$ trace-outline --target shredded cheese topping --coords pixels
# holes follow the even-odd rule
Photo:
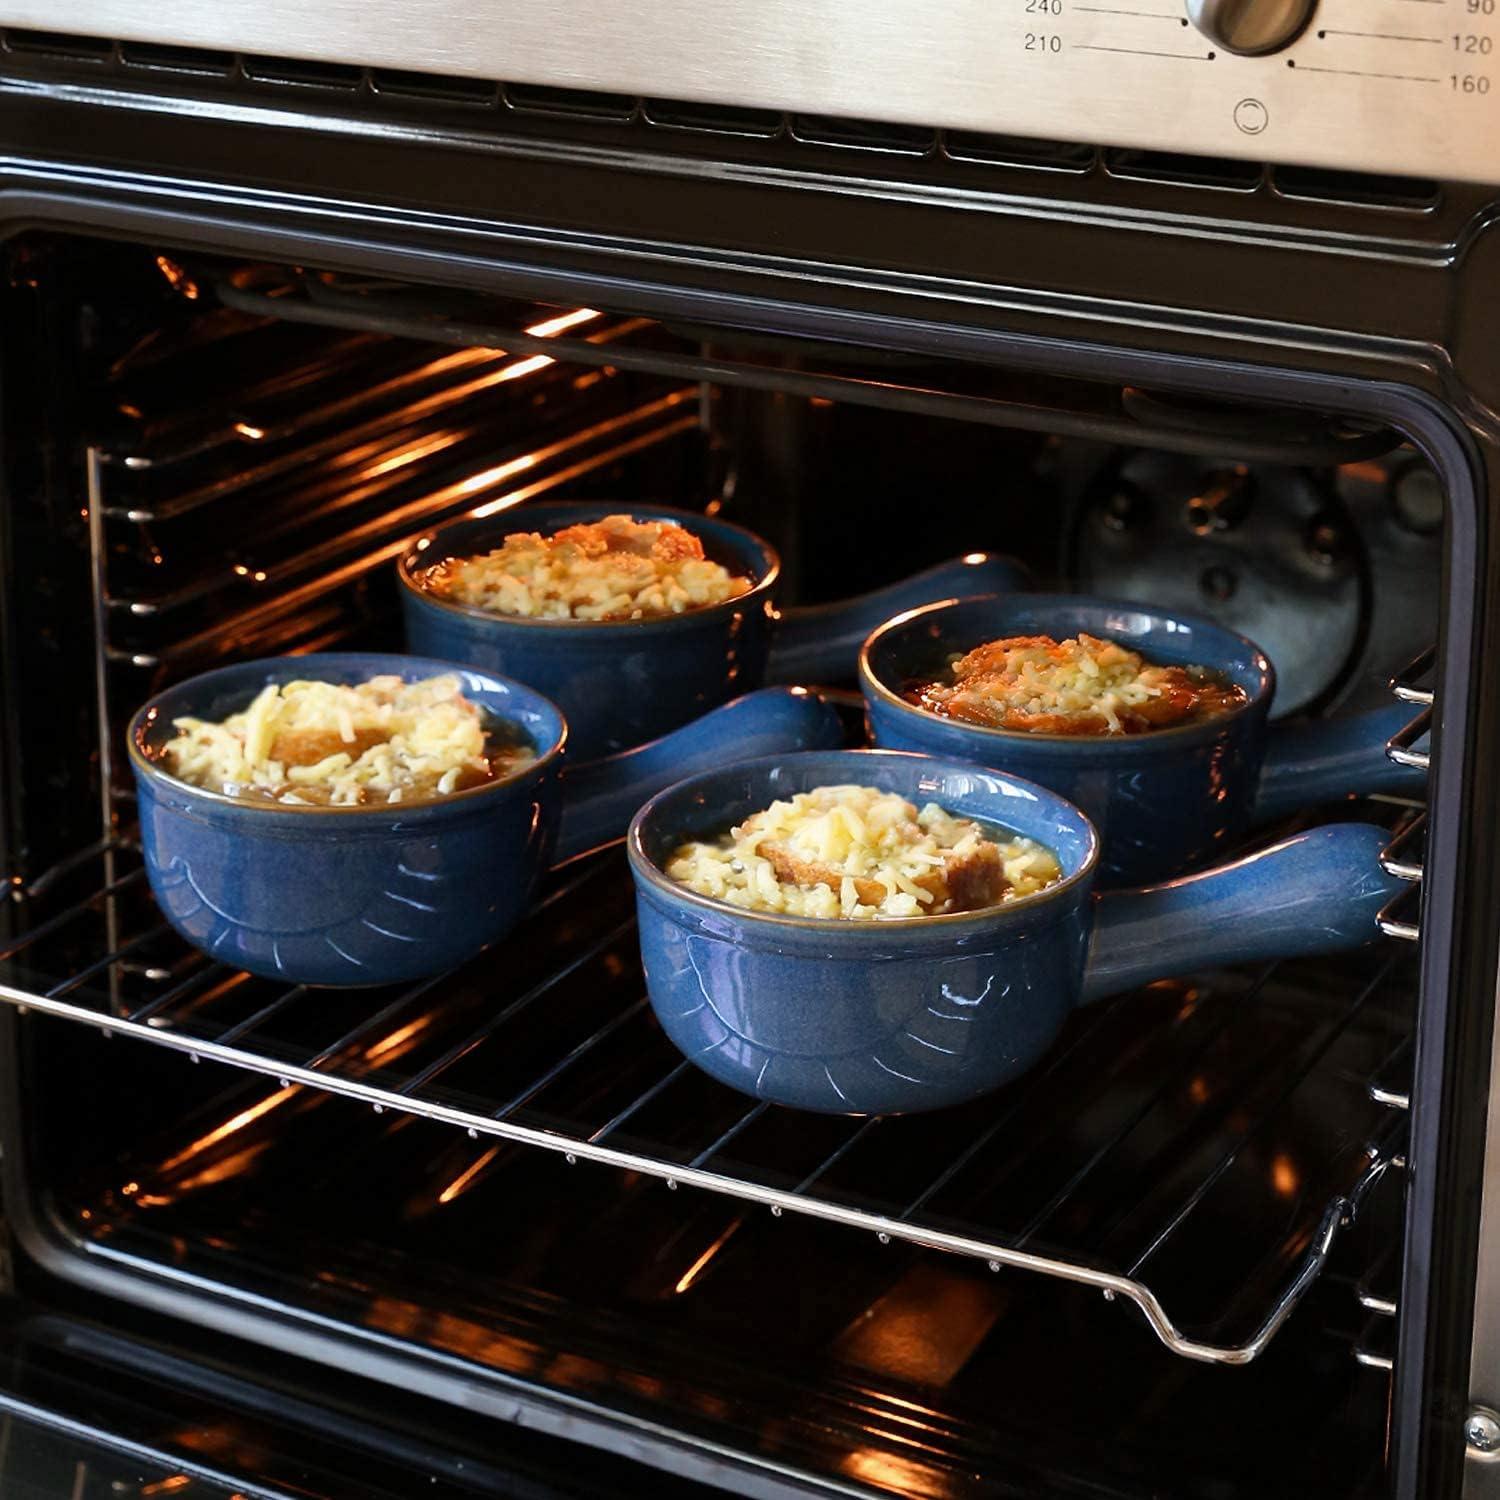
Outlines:
[[[1062,877],[1056,855],[1037,842],[1017,835],[999,836],[973,820],[953,816],[933,802],[919,808],[898,794],[851,784],[826,786],[774,802],[712,842],[684,842],[665,865],[668,876],[698,893],[750,910],[806,917],[865,920],[951,914],[1001,904],[1046,888]]]
[[[498,614],[525,618],[625,621],[677,614],[738,598],[752,587],[752,581],[705,557],[701,541],[683,527],[668,521],[637,521],[623,514],[562,529],[549,537],[532,531],[508,536],[501,547],[477,556],[444,560],[425,571],[420,580],[423,587],[441,598]]]
[[[463,696],[458,676],[445,674],[409,683],[394,675],[380,675],[353,686],[303,679],[264,687],[247,709],[216,722],[186,716],[172,721],[177,734],[162,747],[162,760],[173,775],[196,786],[238,797],[297,805],[351,807],[435,798],[484,783],[534,756],[527,748],[491,746],[478,706]]]
[[[1135,733],[1225,711],[1246,700],[1244,692],[1202,666],[1151,666],[1140,654],[1112,641],[1084,634],[1060,641],[1048,636],[1013,637],[989,642],[953,659],[947,678],[920,686],[913,695],[916,702],[936,712],[983,725],[1029,732],[1090,735]]]

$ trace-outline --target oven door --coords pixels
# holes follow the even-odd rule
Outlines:
[[[46,1286],[0,1303],[0,1494],[12,1500],[309,1500],[398,1500],[415,1494],[433,1500],[483,1500],[500,1496],[539,1500],[646,1495],[682,1500],[711,1493],[698,1482],[643,1467],[625,1456],[481,1418],[295,1359],[92,1299],[86,1303],[60,1286]]]

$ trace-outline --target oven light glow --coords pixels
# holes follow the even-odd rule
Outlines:
[[[373,1066],[397,1055],[432,1024],[433,1015],[429,1013],[405,1024],[373,1044],[367,1049],[364,1059],[366,1063]]]
[[[870,1448],[853,1450],[839,1463],[844,1472],[857,1479],[896,1493],[929,1496],[943,1494],[946,1487],[941,1485],[933,1469],[895,1454]]]
[[[508,381],[518,379],[552,365],[556,361],[546,356],[533,356],[503,368],[498,377],[498,381]]]
[[[171,287],[189,300],[196,300],[200,294],[199,288],[182,267],[164,255],[158,255],[155,259],[155,264]]]
[[[266,437],[266,430],[260,427],[244,421],[236,421],[233,425],[233,430],[240,436],[249,441],[258,441]]]
[[[438,1204],[446,1204],[451,1202],[463,1193],[472,1183],[481,1171],[491,1163],[499,1153],[500,1148],[496,1146],[488,1149],[439,1193]]]
[[[1273,1158],[1271,1165],[1271,1175],[1272,1185],[1278,1195],[1289,1198],[1296,1194],[1301,1184],[1301,1175],[1294,1161],[1283,1153]]]
[[[711,1244],[704,1250],[676,1283],[674,1290],[677,1295],[686,1293],[701,1276],[708,1266],[745,1221],[741,1217],[733,1220]]]
[[[149,1200],[144,1196],[136,1198],[139,1205],[150,1206],[154,1203],[164,1205],[172,1203],[185,1194],[222,1183],[244,1174],[272,1145],[271,1139],[263,1138],[195,1173],[174,1183],[175,1191],[170,1195],[162,1195]]]
[[[296,1086],[288,1085],[245,1109],[197,1139],[182,1151],[161,1164],[160,1172],[169,1173],[180,1167],[198,1153],[218,1144],[279,1106],[298,1092]],[[138,1186],[127,1190],[138,1191]]]
[[[190,1476],[184,1473],[180,1473],[143,1486],[139,1491],[143,1497],[176,1493],[191,1484]]]
[[[380,460],[360,470],[357,477],[361,480],[370,480],[387,474],[449,447],[457,440],[458,435],[450,431],[441,431],[426,440],[411,443]]]
[[[538,461],[537,455],[524,455],[507,463],[479,473],[460,483],[458,493],[471,493],[488,488],[495,483],[525,469],[535,466]],[[520,496],[505,496],[474,509],[471,513],[476,519],[493,514],[519,502]]]
[[[581,308],[529,326],[524,330],[527,334],[536,337],[551,337],[568,329],[597,318],[602,315],[593,309]]]

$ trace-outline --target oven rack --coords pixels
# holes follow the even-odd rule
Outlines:
[[[278,538],[241,540],[227,561],[175,563],[176,546],[166,546],[172,564],[159,579],[106,580],[100,591],[101,622],[108,632],[107,659],[140,667],[195,660],[223,638],[226,612],[251,631],[279,613],[306,611],[334,591],[357,583],[390,564],[425,530],[466,514],[503,509],[597,476],[615,465],[698,426],[697,391],[680,387],[628,403],[616,402],[610,411],[563,435],[493,434],[476,427],[463,454],[429,456],[399,433],[373,448],[365,473],[347,473],[318,453],[304,453],[310,464],[262,465],[278,471],[261,484],[259,469],[246,463],[234,481],[203,486],[207,499],[188,489],[161,500],[117,499],[121,458],[95,446],[87,454],[87,479],[94,550],[108,557],[106,526],[129,523],[138,545],[151,545],[162,524],[181,518],[172,507],[181,501],[189,515],[232,496],[241,504],[294,506],[294,525],[305,525],[312,510],[331,516],[356,500],[358,509],[345,524],[308,546]],[[523,368],[512,361],[501,372]]]
[[[1332,1162],[1274,1147],[1304,1084],[1361,1067],[1372,1077],[1390,1048],[1366,1049],[1358,1025],[1396,1002],[1403,1010],[1413,989],[1404,948],[1373,955],[1359,988],[1329,1002],[1312,1026],[1286,1023],[1280,986],[1302,994],[1290,964],[1149,992],[1096,1007],[1027,1081],[980,1107],[904,1119],[809,1117],[744,1099],[699,1074],[661,1038],[640,988],[627,881],[616,851],[581,860],[554,881],[521,933],[461,971],[399,991],[319,992],[262,981],[209,961],[175,939],[149,900],[137,851],[117,842],[82,855],[58,882],[75,888],[95,864],[106,878],[0,950],[0,1001],[272,1080],[275,1096],[304,1087],[458,1128],[474,1140],[510,1141],[661,1180],[669,1190],[692,1187],[875,1235],[879,1241],[951,1253],[1079,1284],[1136,1307],[1162,1344],[1184,1358],[1236,1366],[1256,1359],[1316,1280],[1373,1187],[1403,1165],[1404,1116],[1372,1106],[1358,1133],[1317,1131],[1318,1149],[1336,1151]],[[1251,1289],[1176,1317],[1166,1307],[1192,1276],[1217,1184],[1258,1167],[1266,1154],[1270,1175],[1317,1176],[1332,1191],[1299,1195],[1300,1212],[1277,1200]],[[966,1180],[1019,1181],[1039,1207],[1024,1224],[1003,1226],[968,1205]],[[560,969],[507,983],[507,968],[538,952],[535,923],[579,925]],[[520,1053],[525,1075],[459,1086],[450,1081],[481,1055]],[[1146,1087],[1099,1095],[1096,1077],[1134,1048]],[[599,1075],[608,1106],[548,1103],[578,1074]],[[1103,1248],[1067,1240],[1095,1197],[1110,1206]],[[1270,1054],[1248,1066],[1227,1043],[1259,1008],[1260,1022],[1240,1040],[1276,1035]],[[1069,1139],[1068,1111],[1104,1109],[1111,1123],[1099,1138]],[[883,1198],[873,1199],[846,1168],[866,1158],[877,1163]],[[1153,1004],[1156,1023],[1143,1039],[1125,1004]],[[886,1173],[918,1160],[920,1181],[888,1183]],[[1033,1148],[1032,1132],[1052,1133],[1056,1161]],[[768,1165],[793,1137],[805,1160]],[[686,1121],[663,1106],[683,1095],[697,1101]],[[1214,1069],[1234,1070],[1218,1105]],[[602,1003],[589,982],[604,983],[611,997]],[[1116,1179],[1140,1173],[1134,1193]],[[768,1159],[758,1138],[781,1142]],[[1370,1082],[1351,1089],[1369,1104]]]

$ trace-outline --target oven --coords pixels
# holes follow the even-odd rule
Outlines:
[[[211,7],[0,3],[0,478],[0,1138],[5,1236],[0,1473],[15,1494],[347,1495],[1482,1496],[1500,1492],[1500,1190],[1486,1190],[1500,898],[1494,860],[1500,489],[1500,16],[1488,0],[889,7],[508,5],[462,19],[452,7]],[[262,655],[402,646],[395,560],[433,526],[561,498],[672,505],[744,523],[775,543],[791,600],[815,604],[980,549],[1016,556],[1040,587],[1134,599],[1219,620],[1267,649],[1287,723],[1385,711],[1391,762],[1426,773],[1391,790],[1302,801],[1234,852],[1328,821],[1377,822],[1394,891],[1361,951],[1176,974],[1078,1015],[1030,1075],[976,1102],[908,1117],[812,1115],[741,1097],[688,1064],[645,1005],[629,873],[616,845],[557,870],[516,933],[452,973],[415,984],[332,991],[258,978],[186,946],[148,895],[123,734],[140,702],[191,673]],[[815,686],[864,735],[851,664]]]

